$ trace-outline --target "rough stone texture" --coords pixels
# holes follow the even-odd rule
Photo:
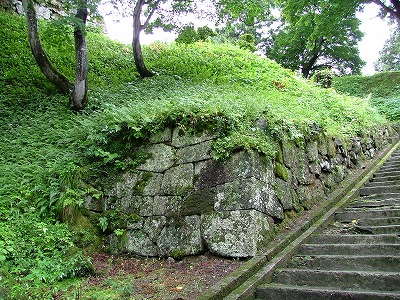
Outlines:
[[[100,213],[111,209],[135,216],[135,221],[129,221],[123,229],[124,234],[110,234],[106,241],[111,251],[144,256],[170,256],[178,258],[187,255],[193,255],[208,251],[218,255],[232,257],[246,257],[254,255],[261,250],[268,238],[275,221],[284,219],[285,211],[307,209],[325,199],[325,195],[346,177],[350,168],[356,168],[363,160],[372,158],[378,150],[386,145],[390,137],[388,130],[377,130],[377,133],[355,138],[348,144],[344,144],[340,139],[327,137],[322,134],[302,145],[284,139],[276,142],[277,152],[275,159],[267,161],[258,151],[241,151],[233,154],[230,159],[223,162],[212,160],[211,155],[211,147],[214,137],[209,134],[185,135],[175,128],[169,128],[149,138],[147,148],[150,157],[133,172],[124,174],[111,190],[104,201],[97,202],[89,197],[85,203],[87,209]]]
[[[165,172],[161,188],[161,193],[165,195],[180,195],[189,190],[193,188],[194,164],[184,164],[172,168]]]
[[[62,12],[60,7],[57,7],[57,4],[53,3],[52,2],[53,7],[48,7],[48,3],[45,5],[39,1],[35,1],[34,5],[36,12],[38,18],[47,19],[55,19],[62,15],[66,14]],[[25,10],[23,6],[23,1],[21,0],[3,0],[5,1],[0,1],[0,6],[3,8],[7,10],[11,10],[15,12],[20,15],[24,15],[25,14]]]
[[[197,144],[214,139],[215,137],[210,134],[206,133],[198,135],[199,134],[193,135],[189,135],[183,134],[181,129],[177,128],[176,127],[173,131],[172,135],[172,139],[171,143],[173,146],[178,148]]]
[[[253,178],[249,178],[239,181],[235,181],[219,186],[216,191],[214,207],[216,211],[248,210],[253,209],[264,213],[274,217],[282,219],[283,217],[283,209],[276,196],[272,186],[268,186],[267,183]]]
[[[168,225],[164,227],[157,240],[157,244],[159,248],[159,256],[170,256],[175,258],[179,258],[185,256],[199,254],[205,251],[200,231],[200,216],[188,216],[181,219],[171,219],[171,221]]]
[[[203,237],[208,248],[212,253],[224,256],[243,257],[254,256],[259,251],[259,245],[267,237],[270,226],[271,218],[260,212],[255,210],[235,210],[237,211],[219,212],[203,216],[201,226]]]
[[[195,145],[191,145],[187,147],[181,148],[177,150],[177,163],[180,164],[192,162],[197,162],[211,159],[211,141],[207,141]]]
[[[141,165],[136,169],[144,171],[156,172],[161,173],[167,170],[173,166],[175,162],[175,153],[172,147],[162,143],[158,144],[154,144],[148,147],[147,150],[151,156],[146,161],[146,162]]]

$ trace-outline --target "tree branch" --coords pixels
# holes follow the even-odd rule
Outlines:
[[[376,4],[379,6],[390,15],[391,15],[400,22],[400,12],[399,10],[400,6],[400,2],[397,0],[391,0],[392,5],[393,3],[394,8],[392,9],[379,0],[371,0],[371,2]]]
[[[134,28],[134,33],[135,31],[140,32],[143,28],[143,27],[140,21],[140,17],[142,9],[142,7],[144,4],[145,3],[144,0],[138,0],[135,5],[133,13],[134,25],[133,25],[134,27],[137,26],[137,28]]]
[[[158,6],[161,1],[162,0],[157,0],[149,14],[147,18],[142,27],[143,28],[147,27],[149,23],[151,18],[156,10]]]

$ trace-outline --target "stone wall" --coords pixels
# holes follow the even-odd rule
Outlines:
[[[122,213],[126,216],[120,230],[107,236],[107,245],[111,252],[145,256],[181,257],[187,255],[194,255],[209,251],[217,255],[232,257],[244,257],[253,256],[262,249],[269,240],[274,228],[283,220],[285,211],[297,211],[301,208],[310,208],[318,202],[323,201],[325,195],[346,177],[350,169],[361,166],[362,162],[373,157],[378,150],[387,145],[390,135],[387,129],[379,129],[375,133],[363,138],[355,138],[348,147],[338,139],[327,138],[322,135],[300,147],[292,142],[283,140],[276,144],[278,149],[275,161],[268,160],[261,154],[255,151],[239,151],[225,162],[213,161],[211,154],[211,144],[214,139],[212,135],[206,133],[200,136],[179,135],[179,129],[168,129],[152,137],[147,147],[150,157],[133,172],[123,174],[122,180],[116,183],[107,196],[103,207],[94,209],[93,201],[87,200],[86,207],[104,215],[114,212]]]
[[[35,1],[35,10],[38,17],[38,18],[47,19],[55,19],[60,16],[61,12],[61,8],[60,5],[55,2],[51,5],[44,5],[44,4],[39,2],[39,3]],[[22,2],[22,0],[0,0],[0,4],[4,9],[13,11],[20,15],[25,15],[25,11]]]

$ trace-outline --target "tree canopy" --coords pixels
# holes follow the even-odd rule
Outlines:
[[[376,71],[382,71],[380,72],[391,71],[400,71],[400,28],[393,32],[389,39],[385,43],[383,48],[380,52],[380,56],[374,65]]]
[[[400,0],[372,0],[366,1],[361,0],[361,2],[369,2],[377,4],[381,9],[380,15],[382,18],[387,17],[391,19],[400,23]]]
[[[278,30],[271,35],[272,42],[266,43],[266,53],[268,57],[274,59],[285,67],[294,70],[299,70],[305,78],[312,75],[315,70],[326,68],[334,69],[341,74],[359,74],[364,63],[359,56],[359,52],[357,46],[363,35],[359,29],[360,21],[355,16],[357,4],[356,1],[338,1],[318,0],[311,2],[307,1],[287,0],[280,1],[281,9],[281,15],[282,23]]]

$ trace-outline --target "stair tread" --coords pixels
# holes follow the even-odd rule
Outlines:
[[[300,285],[284,284],[272,282],[270,283],[264,283],[259,286],[260,288],[267,287],[279,287],[290,288],[303,289],[318,290],[329,291],[350,292],[356,292],[364,294],[365,293],[369,293],[373,292],[378,293],[391,294],[400,295],[400,290],[398,291],[391,291],[371,290],[366,290],[368,291],[355,289],[353,290],[345,290],[332,287],[333,288],[329,288],[321,286],[310,286]]]
[[[288,289],[317,291],[321,291],[329,293],[329,292],[350,293],[355,293],[363,295],[371,295],[375,294],[380,295],[399,295],[400,297],[400,290],[398,291],[391,291],[373,290],[369,290],[347,289],[342,289],[331,287],[311,286],[299,285],[285,284],[277,283],[271,282],[273,283],[265,283],[260,285],[258,289],[273,288],[277,288]]]

